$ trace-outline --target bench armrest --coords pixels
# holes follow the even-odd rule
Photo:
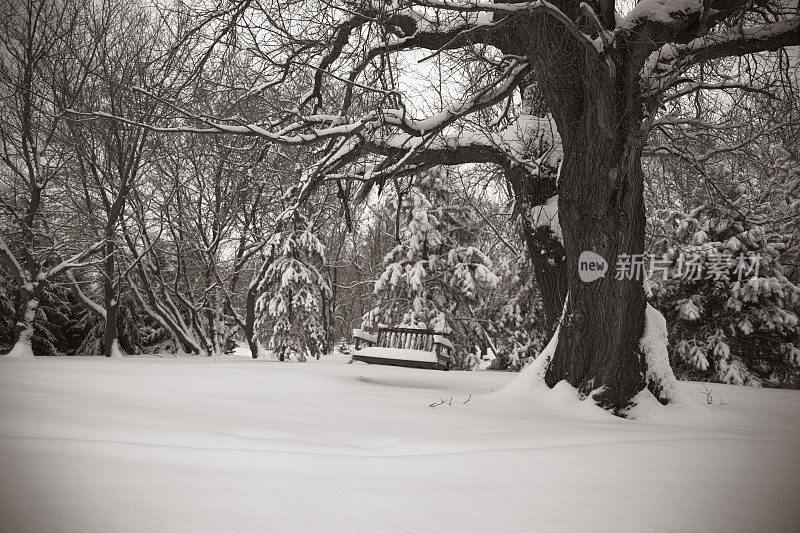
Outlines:
[[[433,344],[442,346],[451,350],[453,349],[453,345],[447,338],[442,335],[433,335]]]
[[[360,348],[360,345],[364,344],[368,346],[373,346],[377,344],[377,335],[371,334],[367,332],[360,329],[353,329],[353,337],[356,350]]]

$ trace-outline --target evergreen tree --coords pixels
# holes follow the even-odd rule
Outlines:
[[[772,146],[766,157],[775,157],[771,172],[778,176],[778,187],[768,186],[745,170],[732,174],[728,165],[718,165],[709,169],[709,174],[720,183],[730,184],[729,203],[703,204],[687,212],[673,208],[657,214],[651,220],[654,231],[665,236],[653,247],[657,257],[664,253],[662,262],[671,264],[679,270],[650,281],[656,304],[668,319],[672,363],[677,372],[692,379],[705,379],[736,384],[800,387],[800,290],[795,263],[800,249],[798,184],[800,180],[800,166],[784,147]]]
[[[519,371],[537,356],[546,345],[550,333],[547,328],[542,301],[534,277],[532,268],[527,260],[522,259],[513,263],[506,261],[501,262],[498,271],[500,282],[496,290],[493,329],[496,353],[490,369]]]
[[[283,361],[293,356],[300,361],[305,361],[308,356],[319,357],[324,351],[326,340],[323,314],[327,311],[323,301],[331,297],[330,285],[321,270],[325,262],[325,247],[316,235],[309,220],[297,211],[285,230],[273,235],[267,245],[273,259],[259,287],[261,294],[256,303],[257,327],[262,330],[271,329],[269,348],[275,352],[279,360]]]
[[[454,345],[454,368],[477,368],[479,361],[478,346],[486,343],[487,330],[479,315],[488,291],[497,285],[498,279],[493,270],[492,260],[475,245],[480,230],[478,221],[468,206],[457,202],[441,171],[435,168],[421,176],[395,206],[403,220],[403,227],[398,229],[400,242],[384,257],[384,271],[375,283],[374,291],[377,296],[377,306],[364,316],[364,327],[373,328],[380,324],[422,328],[448,333]]]

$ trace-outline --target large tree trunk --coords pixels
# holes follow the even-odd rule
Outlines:
[[[614,279],[617,256],[643,254],[645,221],[640,144],[607,136],[622,133],[611,128],[600,129],[598,117],[586,116],[582,126],[565,135],[569,140],[556,192],[556,182],[529,177],[522,167],[506,168],[506,175],[521,209],[541,206],[557,192],[560,227],[564,237],[563,243],[549,227],[538,226],[526,216],[522,217],[524,235],[541,293],[548,327],[552,332],[563,314],[556,353],[547,369],[545,381],[551,387],[563,379],[587,396],[593,393],[598,404],[619,412],[629,405],[630,401],[645,385],[645,358],[639,345],[643,334],[646,301],[641,276],[622,280]],[[583,251],[592,251],[605,259],[609,269],[602,278],[591,282],[582,281],[578,271],[579,257]],[[566,313],[563,306],[568,293]]]
[[[646,302],[642,274],[615,280],[618,256],[642,256],[644,249],[645,214],[643,195],[644,176],[641,166],[641,153],[646,141],[646,128],[641,127],[649,112],[640,92],[638,68],[629,67],[640,62],[630,60],[629,51],[621,45],[606,61],[588,57],[580,45],[574,44],[570,51],[572,58],[557,69],[544,58],[537,66],[537,77],[557,126],[564,154],[558,181],[558,213],[565,246],[566,277],[568,293],[555,353],[545,373],[545,381],[551,387],[563,379],[604,407],[619,413],[629,407],[634,396],[646,386],[647,360],[640,346],[645,327]],[[592,281],[582,281],[579,275],[579,258],[582,252],[593,252],[607,261],[608,269],[604,276]],[[547,27],[542,31],[554,33],[546,45],[551,47],[563,30]],[[552,57],[561,57],[567,51],[554,49]]]
[[[639,152],[626,149],[616,153],[587,137],[584,151],[566,155],[559,187],[559,216],[565,240],[568,294],[565,316],[562,322],[555,354],[546,374],[546,383],[551,386],[564,379],[585,395],[595,392],[594,398],[598,404],[619,412],[628,406],[631,400],[645,385],[645,361],[639,344],[643,334],[646,302],[641,275],[629,279],[615,279],[615,267],[618,256],[644,254],[645,215],[642,191],[643,179]],[[605,276],[587,283],[579,277],[579,257],[583,251],[591,251],[604,258],[609,265]]]

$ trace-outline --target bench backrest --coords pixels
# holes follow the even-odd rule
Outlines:
[[[388,347],[402,349],[411,349],[427,351],[433,351],[433,347],[434,335],[443,335],[432,330],[428,330],[409,328],[394,327],[390,328],[378,328],[377,346],[382,347]]]

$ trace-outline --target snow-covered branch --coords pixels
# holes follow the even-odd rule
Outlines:
[[[94,243],[87,248],[62,261],[50,269],[44,274],[46,278],[50,278],[54,277],[60,273],[73,268],[79,268],[87,265],[84,260],[99,251],[104,246],[105,241],[101,240]]]
[[[577,42],[586,48],[593,57],[598,57],[603,50],[585,33],[560,9],[554,4],[545,0],[539,0],[532,2],[510,3],[494,3],[479,1],[458,2],[453,0],[414,0],[414,4],[424,7],[470,13],[486,13],[509,14],[521,13],[545,15],[553,19],[573,36]]]
[[[226,134],[263,138],[275,143],[289,145],[303,145],[317,143],[336,137],[360,132],[369,123],[375,121],[375,116],[371,113],[354,122],[325,128],[313,128],[319,121],[311,120],[309,133],[296,133],[304,128],[304,124],[294,123],[277,131],[272,131],[259,124],[254,123],[238,124],[229,124],[204,116],[193,115],[184,110],[187,119],[204,125],[200,127],[182,125],[170,126],[158,126],[133,120],[128,118],[100,111],[86,111],[68,110],[71,114],[79,116],[103,118],[120,121],[130,125],[141,127],[159,133]]]
[[[95,315],[105,321],[107,314],[105,308],[98,304],[84,293],[78,282],[75,278],[71,271],[67,270],[66,275],[70,282],[73,294],[79,299],[86,309],[87,309]]]
[[[698,38],[677,49],[676,54],[678,59],[687,58],[688,62],[695,64],[727,56],[742,55],[765,51],[770,51],[789,46],[800,45],[800,16],[795,16],[790,19],[754,27],[738,28]]]
[[[10,249],[2,235],[0,235],[0,256],[11,272],[15,282],[20,287],[30,282],[29,275],[25,269],[21,266],[14,253]]]
[[[728,90],[737,89],[742,91],[759,93],[769,97],[774,97],[767,88],[755,86],[743,83],[725,82],[712,83],[692,81],[688,81],[684,86],[667,95],[664,99],[665,102],[672,101],[699,91],[714,90]]]
[[[737,27],[701,36],[688,41],[684,44],[666,43],[648,57],[641,72],[642,79],[653,87],[652,92],[659,92],[671,84],[662,80],[668,80],[682,72],[690,66],[725,57],[750,54],[759,52],[776,50],[787,46],[800,45],[800,16],[794,16],[786,20],[755,26]]]

